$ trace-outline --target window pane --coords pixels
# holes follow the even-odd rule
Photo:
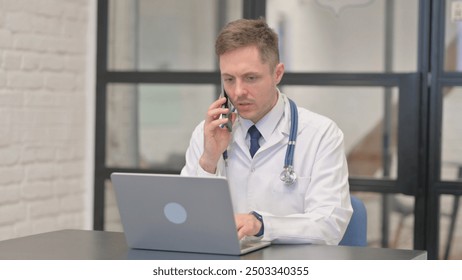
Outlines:
[[[104,213],[105,214],[104,221],[104,229],[108,231],[122,232],[123,228],[120,219],[120,215],[114,190],[111,180],[105,180],[105,189]]]
[[[441,170],[441,180],[452,181],[462,181],[462,127],[461,123],[462,115],[462,87],[447,87],[443,89],[443,100],[442,133],[442,147]]]
[[[461,201],[460,196],[454,195],[439,195],[440,203],[440,209],[439,232],[439,238],[438,259],[453,259],[462,260],[462,232],[459,227],[462,223],[462,215],[460,215]]]
[[[345,135],[345,145],[350,175],[352,177],[389,178],[395,179],[397,175],[397,151],[396,147],[397,139],[397,129],[398,95],[397,89],[385,89],[381,87],[326,87],[304,86],[285,86],[281,89],[300,106],[328,117],[335,121]],[[383,157],[387,153],[390,157]]]
[[[241,17],[242,12],[242,1],[196,0],[135,0],[131,1],[111,0],[109,8],[108,69],[114,70],[179,71],[184,70],[207,71],[216,69],[216,62],[214,48],[215,37],[223,25],[227,21]],[[221,19],[218,15],[223,15]]]
[[[106,166],[111,167],[125,167],[164,170],[180,170],[184,164],[184,157],[192,131],[203,118],[208,107],[215,97],[218,89],[212,85],[175,85],[159,84],[155,85],[147,84],[112,84],[108,86],[107,115]]]
[[[417,67],[418,11],[419,0],[399,1],[378,0],[374,1],[356,1],[361,4],[354,4],[355,1],[335,1],[311,0],[289,1],[267,0],[267,17],[269,24],[279,33],[281,48],[281,59],[286,65],[287,71],[298,72],[397,72],[416,71]]]
[[[462,6],[460,1],[452,1],[446,1],[445,43],[445,47],[444,52],[445,56],[444,69],[447,71],[455,71],[459,72],[462,71]]]

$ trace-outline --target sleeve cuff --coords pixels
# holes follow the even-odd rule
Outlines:
[[[198,164],[197,172],[197,176],[204,177],[214,177],[218,174],[214,173],[210,173],[206,171],[199,165]]]

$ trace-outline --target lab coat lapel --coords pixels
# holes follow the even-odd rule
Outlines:
[[[239,120],[238,118],[238,123],[236,123],[233,127],[233,135],[232,140],[233,144],[237,145],[240,149],[244,151],[249,149],[248,148],[247,145],[245,141],[246,134],[244,134],[240,124]]]

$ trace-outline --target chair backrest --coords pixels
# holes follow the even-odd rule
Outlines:
[[[358,198],[354,196],[351,196],[351,202],[353,210],[354,211],[348,226],[344,235],[342,239],[338,245],[351,246],[367,246],[367,212],[363,202]]]

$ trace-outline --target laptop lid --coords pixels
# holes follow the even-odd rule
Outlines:
[[[252,245],[246,244],[247,249],[241,252],[241,245],[237,237],[234,215],[227,180],[221,177],[190,177],[175,175],[124,173],[112,173],[111,177],[128,246],[135,249],[144,249],[191,252],[236,255],[244,254],[270,244],[267,242],[256,242]]]

